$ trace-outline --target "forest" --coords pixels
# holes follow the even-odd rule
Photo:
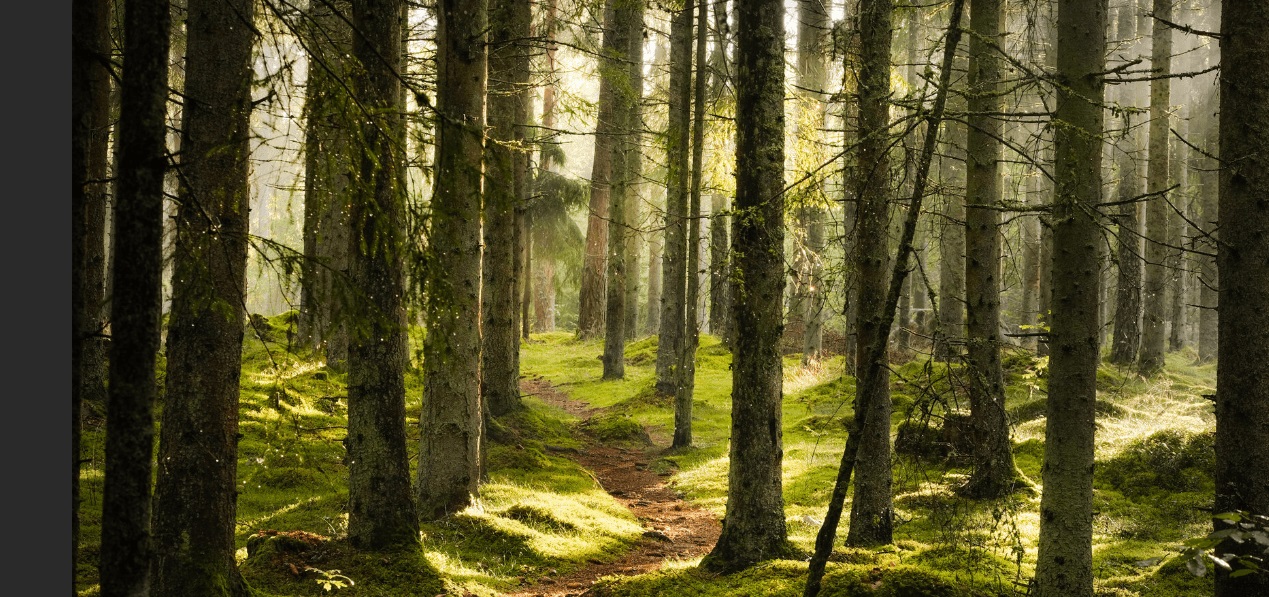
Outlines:
[[[1269,4],[1261,0],[74,0],[72,7],[71,590],[76,597],[420,596],[1269,597]]]

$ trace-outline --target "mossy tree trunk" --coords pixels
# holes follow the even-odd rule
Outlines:
[[[71,577],[73,590],[78,565],[81,444],[81,407],[83,402],[105,405],[105,346],[101,337],[105,263],[104,240],[110,117],[111,74],[106,62],[110,54],[110,0],[92,0],[73,4],[72,17],[72,299],[72,397],[71,422],[72,562]]]
[[[487,111],[489,131],[485,146],[483,254],[481,384],[481,395],[491,415],[502,416],[520,407],[519,376],[519,302],[517,261],[520,257],[520,248],[512,240],[517,237],[517,213],[527,196],[528,155],[524,149],[530,105],[529,62],[532,49],[526,41],[531,35],[531,12],[529,3],[511,0],[494,0],[490,6],[489,61]]]
[[[889,262],[887,212],[891,196],[888,151],[890,77],[893,4],[890,0],[861,0],[859,11],[860,48],[859,97],[859,179],[856,266],[859,275],[857,371],[861,372],[876,367],[884,371],[888,360],[886,350],[875,351],[870,348],[884,320],[891,319],[884,313]],[[888,374],[863,378],[856,389],[855,412],[867,422],[862,429],[847,543],[853,546],[881,545],[891,543],[893,514],[891,488],[892,474],[890,440],[891,405]],[[866,362],[871,356],[876,355],[877,363]],[[888,330],[879,337],[888,337]]]
[[[157,392],[155,373],[160,334],[163,210],[163,182],[167,164],[165,145],[165,120],[168,86],[170,7],[166,0],[127,0],[125,4],[125,54],[127,61],[121,79],[121,107],[117,146],[119,167],[114,207],[111,333],[100,557],[100,580],[102,597],[126,597],[149,593],[151,485],[154,430],[153,407]]]
[[[1099,244],[1101,240],[1094,206],[1100,202],[1103,117],[1102,99],[1107,9],[1107,0],[1061,0],[1058,4],[1057,74],[1058,84],[1055,143],[1055,191],[1053,221],[1052,300],[1050,375],[1038,562],[1036,572],[1036,595],[1046,597],[1092,594],[1092,525],[1093,511],[1094,408],[1098,354]]]
[[[1238,510],[1269,515],[1269,407],[1269,334],[1269,218],[1269,74],[1269,61],[1263,35],[1269,28],[1269,5],[1255,0],[1229,0],[1224,3],[1221,28],[1220,117],[1220,147],[1221,169],[1219,207],[1220,247],[1218,256],[1220,308],[1215,440],[1217,464],[1214,514]],[[1217,568],[1215,580],[1216,597],[1264,597],[1269,595],[1269,576],[1262,571],[1237,577]],[[1215,551],[1245,556],[1263,555],[1263,546],[1253,541],[1238,543],[1227,539]],[[1219,522],[1216,529],[1229,528]]]
[[[690,171],[689,157],[692,45],[692,4],[690,0],[676,6],[672,17],[670,39],[669,117],[666,139],[667,173],[662,295],[656,368],[656,392],[666,396],[676,396],[679,379],[678,368],[684,347],[684,335],[686,323],[687,235]],[[674,446],[690,445],[690,402],[684,412],[682,401],[676,401]]]
[[[401,0],[359,0],[352,3],[354,77],[351,82],[359,104],[366,110],[359,132],[361,148],[351,202],[351,247],[350,282],[359,293],[349,321],[348,375],[348,407],[349,507],[348,540],[360,549],[379,550],[416,547],[419,542],[417,520],[411,496],[404,423],[406,354],[403,263],[405,190],[400,172],[405,163],[402,144],[403,110],[399,75],[402,71],[405,6]]]
[[[737,61],[736,218],[733,230],[736,339],[734,362],[728,495],[721,537],[701,565],[712,571],[735,571],[787,552],[787,533],[782,492],[782,361],[779,348],[783,320],[781,311],[785,283],[784,246],[784,12],[781,0],[738,0]]]
[[[352,43],[349,2],[341,0],[329,2],[312,2],[309,9],[307,45],[310,52],[305,104],[305,156],[303,247],[305,257],[301,269],[301,296],[297,331],[302,343],[325,354],[328,365],[341,369],[347,358],[347,323],[340,316],[351,289],[346,279],[350,249],[349,234],[350,185],[354,178],[353,129],[356,125],[348,116],[356,111],[344,82],[351,72],[347,65]]]
[[[424,392],[418,482],[420,516],[428,521],[460,511],[470,504],[476,494],[479,480],[482,408],[478,382],[481,343],[479,325],[481,174],[482,169],[486,56],[485,34],[488,18],[485,0],[453,0],[443,3],[438,11],[438,130],[436,139],[435,184],[432,202],[426,308],[427,334],[424,345]]]
[[[235,564],[239,382],[245,319],[245,285],[249,224],[250,124],[254,27],[250,27],[256,7],[252,0],[190,0],[187,5],[187,43],[181,148],[180,206],[177,217],[173,272],[173,291],[167,347],[167,389],[163,411],[153,517],[154,545],[152,596],[210,595],[246,596],[249,592]]]
[[[610,218],[608,223],[607,292],[605,307],[605,343],[603,356],[603,379],[622,379],[624,375],[624,348],[626,337],[626,311],[636,306],[627,304],[629,264],[627,250],[632,233],[627,217],[637,198],[636,168],[639,124],[637,105],[641,98],[641,87],[636,91],[637,71],[642,69],[642,55],[643,3],[629,0],[616,0],[606,11],[606,18],[612,19],[605,27],[605,46],[614,53],[606,58],[605,68],[612,70],[604,77],[610,82],[613,105],[611,115],[615,138],[610,143]]]
[[[975,433],[974,471],[962,492],[978,498],[997,498],[1014,489],[1018,477],[1013,461],[1005,403],[1005,388],[1000,353],[1000,212],[995,209],[1001,200],[1000,160],[1002,151],[1003,122],[993,115],[1004,110],[1002,91],[1003,68],[996,49],[1004,46],[1003,3],[999,0],[973,0],[970,10],[970,45],[967,185],[966,190],[966,279],[968,373],[972,415]]]
[[[1146,237],[1142,335],[1139,353],[1138,371],[1144,375],[1154,375],[1163,369],[1167,338],[1164,327],[1172,309],[1166,300],[1168,275],[1166,262],[1170,251],[1165,244],[1168,240],[1168,202],[1172,197],[1153,196],[1146,203]],[[1150,81],[1150,113],[1147,174],[1147,193],[1162,193],[1169,187],[1169,124],[1170,78],[1156,78]],[[1152,28],[1151,75],[1155,77],[1165,76],[1171,73],[1171,27],[1156,19]],[[1172,0],[1154,0],[1153,13],[1160,19],[1172,20]]]

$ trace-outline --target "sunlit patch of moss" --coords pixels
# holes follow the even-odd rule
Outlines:
[[[240,568],[259,596],[315,596],[332,594],[318,581],[323,578],[339,580],[345,584],[336,593],[353,597],[371,597],[406,596],[431,597],[445,590],[445,585],[436,569],[418,549],[398,552],[362,552],[342,541],[323,541],[312,547],[298,549],[293,553],[283,554],[267,549],[248,557]]]
[[[1187,570],[1182,556],[1174,556],[1163,560],[1162,564],[1147,568],[1148,573],[1136,576],[1118,576],[1102,581],[1096,581],[1095,585],[1098,595],[1128,595],[1134,597],[1204,597],[1214,594],[1213,581],[1210,574],[1203,577],[1196,577]]]

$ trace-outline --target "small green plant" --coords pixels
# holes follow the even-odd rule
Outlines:
[[[324,570],[309,566],[305,566],[305,572],[314,572],[317,576],[316,581],[327,593],[334,589],[351,587],[356,583],[350,578],[341,574],[341,570]]]
[[[1228,528],[1216,530],[1203,537],[1186,541],[1187,548],[1182,552],[1186,557],[1186,567],[1193,575],[1201,577],[1206,574],[1209,559],[1214,565],[1230,572],[1230,577],[1234,578],[1256,573],[1263,574],[1268,572],[1265,567],[1265,557],[1269,555],[1269,516],[1240,512],[1217,513],[1213,518],[1228,523]],[[1241,544],[1250,541],[1259,546],[1264,547],[1263,556],[1245,555],[1240,556],[1232,553],[1217,554],[1216,550],[1226,539]]]

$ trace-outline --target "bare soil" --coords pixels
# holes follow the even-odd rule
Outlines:
[[[666,560],[687,560],[704,556],[716,542],[721,530],[721,524],[712,513],[685,502],[676,491],[666,485],[666,477],[652,470],[651,464],[664,449],[654,445],[644,450],[604,445],[587,436],[584,448],[576,454],[565,454],[592,472],[604,489],[637,516],[647,530],[635,546],[610,562],[591,560],[581,567],[568,573],[544,577],[534,584],[509,594],[515,597],[567,597],[583,595],[598,578],[611,575],[626,576],[642,574],[659,569]],[[573,400],[542,378],[522,381],[522,391],[585,420],[600,412],[581,402]]]

